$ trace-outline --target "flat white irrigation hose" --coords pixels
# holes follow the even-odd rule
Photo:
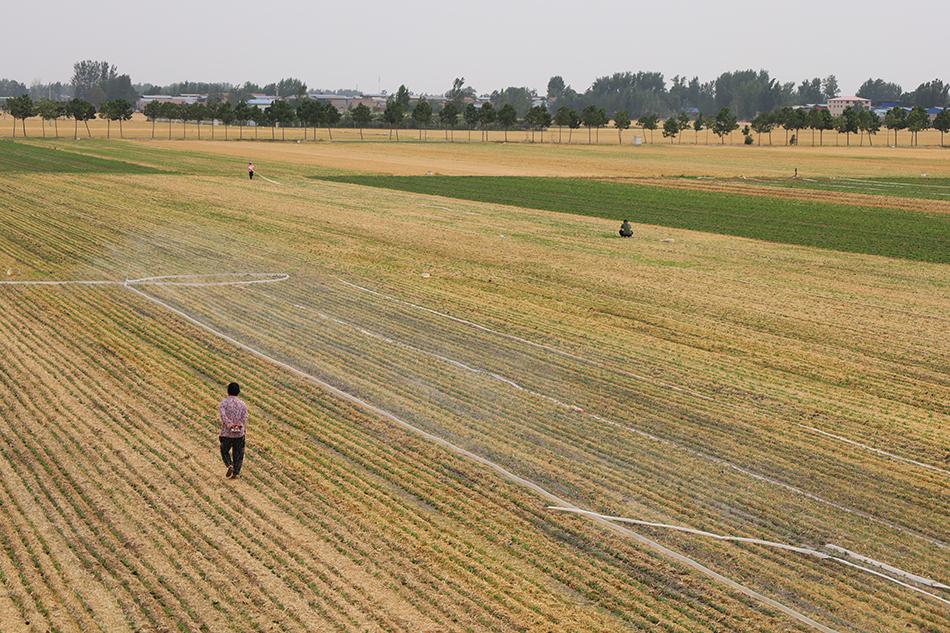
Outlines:
[[[256,172],[254,174],[268,182],[272,183],[273,184],[280,185],[282,184],[278,182],[270,179]]]
[[[692,534],[717,540],[753,544],[790,551],[825,560],[831,560],[876,576],[930,597],[946,604],[950,605],[950,600],[934,594],[876,570],[857,564],[835,555],[809,548],[755,538],[717,534],[692,528],[618,516],[605,515],[569,506],[547,506],[550,510],[587,516],[620,523],[632,524]],[[921,584],[939,589],[950,590],[950,586],[943,583],[922,577],[828,543],[825,548],[851,557]]]
[[[160,286],[205,287],[246,285],[272,283],[288,280],[290,274],[282,273],[210,273],[208,274],[171,275],[146,277],[121,281],[113,280],[16,280],[0,281],[0,285],[21,286],[64,286],[68,285],[89,286]],[[229,281],[199,281],[203,279],[211,279],[220,277],[237,278]]]

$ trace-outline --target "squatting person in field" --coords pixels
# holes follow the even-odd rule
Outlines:
[[[254,180],[253,179],[255,172],[255,167],[253,163],[254,162],[249,161],[247,166],[248,174],[250,180]]]
[[[244,461],[246,425],[248,414],[247,407],[239,397],[240,387],[238,383],[232,382],[227,387],[228,396],[219,404],[219,412],[221,424],[219,436],[221,456],[227,468],[226,478],[234,479],[239,476]]]
[[[628,220],[624,219],[620,229],[619,233],[621,237],[631,237],[633,234],[632,227]]]

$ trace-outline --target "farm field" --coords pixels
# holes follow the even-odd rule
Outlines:
[[[950,273],[945,258],[950,231],[938,200],[919,198],[915,180],[888,195],[803,202],[776,195],[682,190],[677,182],[626,183],[575,178],[616,176],[626,159],[606,147],[128,142],[0,142],[0,281],[97,281],[97,285],[0,284],[0,630],[280,630],[387,630],[942,631],[950,627],[950,379]],[[252,414],[244,479],[226,482],[217,455],[215,408],[222,384],[239,379]],[[948,177],[945,152],[900,149],[889,174],[884,153],[853,177]],[[787,214],[824,215],[844,238],[822,245],[799,240]],[[839,176],[855,166],[860,148],[850,156],[807,154],[816,171]],[[615,236],[624,199],[645,210],[630,241]],[[717,157],[684,147],[663,150],[684,158],[682,171],[702,173]],[[765,149],[736,169],[767,179],[777,167]],[[492,178],[392,178],[408,169],[401,161],[436,172]],[[721,234],[708,221],[739,216],[752,233]],[[242,168],[249,151],[265,179],[247,180]]]

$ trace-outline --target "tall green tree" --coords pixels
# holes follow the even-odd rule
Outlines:
[[[157,119],[162,116],[162,103],[155,101],[150,101],[143,107],[143,113],[151,124],[151,137],[154,141],[155,133],[155,126]]]
[[[601,123],[601,116],[599,108],[594,105],[587,105],[581,113],[581,120],[584,126],[587,127],[589,139],[588,144],[592,144],[592,131],[595,126],[599,126]]]
[[[273,125],[280,125],[282,133],[282,140],[286,140],[285,133],[286,128],[293,125],[296,119],[296,112],[294,107],[287,101],[283,99],[277,99],[266,109],[272,126],[272,139],[273,137]]]
[[[681,112],[675,116],[677,116],[677,122],[679,130],[681,133],[686,130],[690,129],[691,120],[686,112]],[[682,142],[683,135],[680,133],[679,142]]]
[[[131,119],[134,110],[131,103],[123,99],[115,99],[104,102],[100,111],[100,117],[107,119],[107,138],[111,137],[111,121],[118,121],[120,129],[120,138],[124,138],[122,123],[123,121]]]
[[[201,103],[195,103],[189,105],[187,108],[188,118],[196,123],[197,134],[199,141],[201,138],[201,122],[209,117],[207,106]]]
[[[918,106],[924,108],[950,106],[950,85],[946,84],[941,79],[935,79],[932,81],[921,84],[911,93],[906,97],[907,105]]]
[[[794,133],[793,137],[796,145],[799,143],[800,130],[807,126],[807,112],[800,108],[794,108],[786,112],[784,117],[783,126],[788,130],[792,130]]]
[[[562,135],[562,131],[564,127],[569,127],[572,119],[577,117],[576,113],[573,109],[566,106],[560,106],[556,112],[554,118],[554,122],[558,127],[558,143],[561,143]],[[552,78],[553,81],[556,78]]]
[[[670,115],[664,120],[662,134],[664,138],[670,138],[670,142],[672,145],[674,140],[680,131],[679,122],[678,117]]]
[[[761,134],[768,134],[771,146],[771,133],[775,125],[773,113],[763,112],[756,115],[751,122],[751,129],[758,135],[758,144],[761,145]]]
[[[466,98],[471,98],[475,96],[475,90],[471,87],[465,87],[465,77],[456,77],[453,81],[452,88],[443,95],[456,105],[458,111],[461,112],[462,105]]]
[[[816,108],[813,112],[812,128],[819,130],[819,146],[823,146],[823,132],[835,129],[835,121],[829,110]]]
[[[88,126],[88,121],[96,116],[96,108],[92,104],[84,100],[78,98],[74,98],[66,103],[66,111],[68,116],[74,119],[74,139],[78,140],[78,125],[79,121],[83,121],[86,128],[88,137],[91,138],[91,132]]]
[[[623,144],[622,137],[623,131],[630,128],[631,124],[631,117],[627,111],[622,110],[615,113],[613,119],[614,125],[618,132],[618,141],[621,146]]]
[[[515,108],[511,103],[506,103],[497,111],[497,119],[503,128],[504,130],[504,142],[508,142],[507,132],[516,123],[518,115]]]
[[[950,132],[950,108],[945,108],[939,113],[938,113],[933,122],[933,127],[941,132],[941,140],[940,143],[942,148],[944,144],[944,135],[948,132]]]
[[[7,107],[14,120],[13,132],[15,138],[16,132],[16,120],[21,120],[23,136],[26,137],[25,120],[35,115],[34,103],[28,94],[24,94],[17,97],[12,97],[7,100]]]
[[[573,131],[577,130],[581,127],[582,123],[581,118],[579,113],[572,109],[569,112],[570,116],[568,125],[569,129],[569,140],[568,144],[571,145],[572,139]]]
[[[839,133],[845,133],[847,145],[850,146],[850,135],[859,131],[858,123],[859,119],[859,111],[851,106],[849,106],[844,109],[841,116],[837,117],[836,128]]]
[[[431,104],[422,96],[417,102],[412,111],[412,116],[413,120],[419,128],[419,139],[424,141],[424,133],[427,137],[427,129],[431,122],[433,114]]]
[[[785,134],[785,145],[789,145],[789,134],[790,128],[788,124],[793,116],[794,111],[790,106],[785,106],[772,113],[771,118],[776,125],[781,125]]]
[[[739,127],[736,115],[726,106],[718,112],[712,127],[713,132],[721,138],[721,144],[724,144],[725,136],[730,134]]]
[[[304,140],[307,141],[307,128],[310,127],[314,128],[313,135],[315,141],[317,137],[316,128],[321,125],[323,104],[318,101],[305,97],[298,100],[296,104],[296,115],[298,120],[303,124],[304,132]]]
[[[339,110],[333,104],[328,103],[323,106],[321,115],[322,121],[327,128],[329,141],[332,141],[332,128],[340,122],[342,116]]]
[[[906,128],[907,124],[907,111],[902,107],[896,106],[885,112],[884,123],[884,127],[894,132],[894,145],[898,146],[898,134],[900,130]]]
[[[307,92],[307,84],[296,78],[290,77],[288,78],[283,78],[274,85],[272,91],[267,91],[271,94],[274,94],[283,100],[292,99],[301,99]]]
[[[870,147],[874,145],[872,138],[880,129],[882,123],[880,117],[872,111],[865,109],[861,109],[858,113],[858,127],[862,134],[862,145],[863,143],[863,134],[867,135]]]
[[[479,124],[485,141],[488,141],[489,127],[493,125],[497,118],[497,113],[490,102],[485,102],[479,109]]]
[[[918,133],[929,128],[931,123],[928,115],[925,109],[921,106],[915,106],[907,116],[907,128],[912,134],[912,144],[917,147],[918,141]]]
[[[363,139],[363,129],[369,124],[372,119],[372,113],[368,107],[365,104],[361,103],[351,110],[351,115],[354,123],[359,129],[361,141]]]
[[[650,131],[650,142],[654,143],[653,134],[658,127],[659,116],[654,113],[647,113],[639,116],[639,124],[642,129]]]
[[[840,92],[839,84],[835,75],[831,74],[822,80],[822,87],[825,99],[830,99],[839,96]]]
[[[53,121],[55,130],[55,137],[59,138],[58,127],[58,119],[65,114],[65,104],[61,102],[48,99],[42,99],[36,103],[35,107],[37,115],[41,116],[45,123],[49,121]],[[43,132],[45,137],[45,126],[44,124]]]
[[[545,106],[541,105],[532,108],[528,112],[525,120],[532,132],[532,143],[534,139],[534,132],[539,130],[542,145],[544,130],[550,126],[553,119]]]
[[[707,128],[707,138],[708,136],[708,131],[706,121],[702,113],[703,112],[699,112],[693,122],[692,126],[695,133],[695,142],[694,144],[698,145],[699,132]]]
[[[391,96],[387,101],[383,116],[384,120],[388,123],[390,132],[390,139],[391,141],[394,129],[397,143],[399,140],[398,133],[398,129],[402,122],[404,113],[402,103],[397,99]]]
[[[468,131],[468,141],[471,142],[471,135],[472,131],[479,122],[479,112],[477,107],[472,103],[468,103],[463,110],[462,115]]]
[[[404,85],[400,85],[395,95],[395,99],[401,107],[404,113],[409,111],[411,97],[409,89]]]
[[[172,136],[172,125],[173,121],[178,119],[181,106],[178,104],[169,102],[161,103],[161,116],[167,120],[168,124],[168,140],[171,140]]]
[[[868,99],[874,103],[878,103],[884,101],[892,101],[896,102],[900,100],[903,94],[903,89],[899,84],[886,82],[881,79],[870,78],[864,82],[855,94],[860,97]]]
[[[233,107],[231,103],[224,101],[216,105],[214,117],[220,121],[224,127],[225,141],[228,141],[228,128],[235,122],[236,116],[234,105]]]
[[[238,101],[234,109],[235,118],[239,126],[239,140],[243,140],[243,129],[251,119],[251,112],[246,100],[242,100]]]
[[[447,101],[439,114],[439,120],[445,131],[446,140],[449,140],[449,132],[451,129],[453,133],[452,138],[454,142],[454,129],[458,122],[459,108],[455,101]]]
[[[564,79],[560,76],[552,76],[547,85],[547,99],[554,105],[564,94],[566,87]]]

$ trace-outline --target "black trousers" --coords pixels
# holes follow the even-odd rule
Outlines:
[[[221,455],[225,465],[233,468],[234,475],[240,474],[244,458],[245,450],[245,437],[229,438],[231,437],[219,437]]]
[[[252,171],[248,171],[249,179],[253,180],[254,172]]]

